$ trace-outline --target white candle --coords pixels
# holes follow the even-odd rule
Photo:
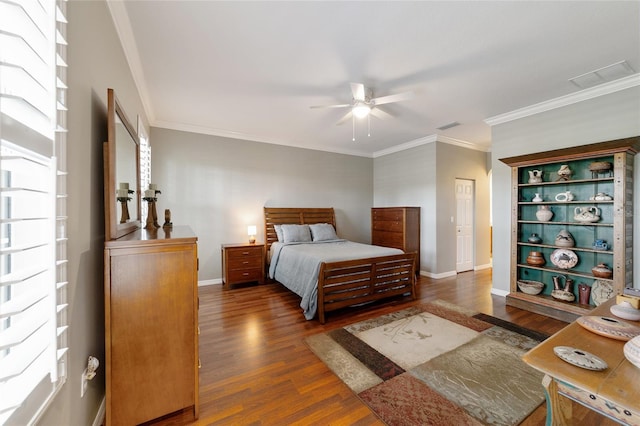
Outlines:
[[[123,182],[124,183],[119,183],[119,189],[123,189],[128,190],[129,188],[129,183]]]
[[[149,189],[147,190],[145,190],[145,198],[155,198],[155,190]]]
[[[153,191],[157,190],[157,184],[149,184],[149,190],[153,190]]]
[[[117,196],[120,197],[128,197],[128,189],[124,188],[121,188],[117,190]]]

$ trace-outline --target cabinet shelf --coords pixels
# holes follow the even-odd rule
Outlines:
[[[502,159],[500,160],[512,168],[511,265],[510,293],[507,297],[507,304],[567,321],[571,321],[589,312],[595,306],[592,300],[587,306],[553,299],[550,295],[553,284],[552,279],[554,275],[565,275],[589,285],[597,279],[612,283],[615,294],[621,294],[624,288],[633,285],[633,255],[632,251],[633,219],[633,177],[634,157],[640,150],[640,137],[623,139]],[[568,249],[578,254],[579,262],[575,267],[568,270],[557,268],[549,261],[549,257],[555,249]],[[591,206],[598,207],[599,222],[578,222],[574,220],[574,209]],[[538,295],[530,295],[520,291],[516,282],[521,279],[535,280],[545,283],[545,291]],[[612,279],[597,278],[592,275],[591,268],[600,263],[606,263],[615,272]],[[556,237],[562,229],[574,235],[575,247],[561,247],[554,244]],[[547,263],[541,266],[528,265],[525,260],[529,251],[542,251]],[[536,213],[540,205],[548,206],[553,213],[552,220],[546,222],[537,220]],[[591,173],[590,166],[591,162],[609,162],[612,166],[611,170],[600,174]],[[596,250],[592,246],[596,240],[602,240],[609,244],[608,250]],[[557,171],[568,167],[571,171],[570,179],[558,179]],[[558,201],[554,197],[570,191],[574,198],[570,201]],[[530,234],[537,234],[543,241],[539,244],[526,241]],[[599,193],[609,195],[612,200],[593,200]],[[529,183],[530,176],[542,176],[542,182]],[[572,290],[579,301],[577,284]],[[543,200],[534,203],[534,198]]]
[[[539,244],[526,242],[518,242],[517,245],[520,246],[526,246],[534,248],[539,247],[539,248],[562,249],[567,249],[571,250],[575,252],[587,252],[601,254],[607,254],[612,255],[615,253],[611,250],[599,250],[591,248],[581,247],[562,247],[554,245],[543,244]]]
[[[593,280],[599,280],[613,282],[615,281],[612,279],[608,279],[596,277],[592,275],[581,271],[577,271],[572,269],[562,269],[553,267],[543,266],[535,266],[527,264],[518,264],[517,266],[520,268],[525,268],[535,270],[548,272],[563,275],[569,275],[583,278]]]

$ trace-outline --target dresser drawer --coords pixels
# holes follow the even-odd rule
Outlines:
[[[403,232],[403,221],[382,220],[378,220],[373,222],[372,226],[375,231],[382,231],[399,232]]]
[[[403,217],[404,217],[402,209],[376,209],[372,211],[372,216],[374,221],[378,220],[391,221],[403,221]]]
[[[375,245],[404,249],[404,239],[402,233],[392,232],[379,231],[372,235],[372,244]]]

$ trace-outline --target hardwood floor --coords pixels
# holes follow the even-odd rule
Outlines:
[[[299,307],[299,297],[276,283],[224,290],[218,285],[200,287],[200,356],[202,365],[200,376],[200,418],[193,423],[190,411],[184,411],[150,423],[154,425],[296,425],[379,425],[383,424],[305,345],[303,337],[424,302],[441,299],[510,321],[526,327],[551,334],[564,327],[566,323],[505,305],[503,297],[491,295],[491,270],[459,274],[454,277],[436,280],[420,276],[417,300],[397,299],[361,308],[354,308],[329,314],[326,325],[304,320]],[[572,408],[576,425],[613,425],[616,424],[575,403]],[[524,421],[523,425],[545,425],[546,408],[544,404]]]

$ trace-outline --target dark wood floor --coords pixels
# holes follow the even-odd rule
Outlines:
[[[304,320],[299,307],[299,297],[277,284],[252,285],[225,291],[219,284],[200,288],[200,355],[202,366],[200,374],[200,419],[193,423],[189,411],[174,414],[152,423],[156,425],[218,424],[231,425],[367,425],[384,424],[306,347],[303,337],[428,301],[441,299],[510,321],[526,327],[552,334],[565,326],[563,322],[505,305],[504,298],[491,295],[491,270],[459,274],[455,277],[437,280],[420,277],[417,301],[399,299],[364,308],[352,308],[343,312],[329,314],[327,324]],[[611,425],[616,424],[574,403],[573,412],[576,425]],[[546,409],[543,405],[524,421],[523,425],[545,425]]]

